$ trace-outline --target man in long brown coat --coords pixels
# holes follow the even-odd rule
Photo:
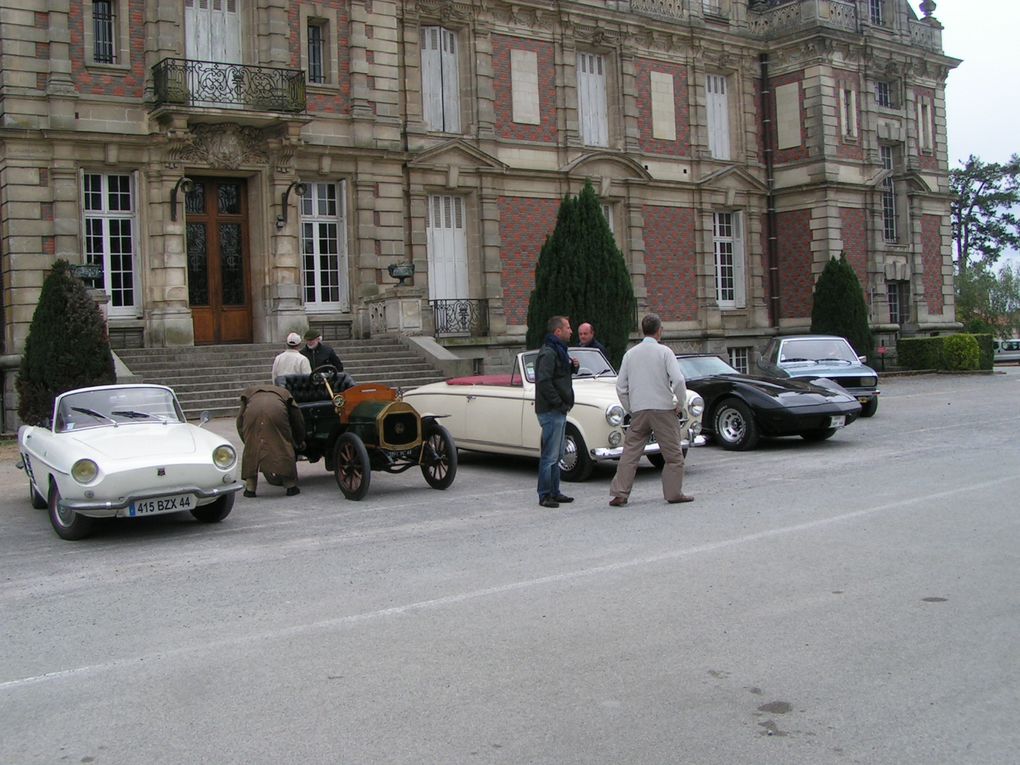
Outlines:
[[[241,477],[245,482],[244,497],[255,497],[259,472],[279,478],[288,496],[298,495],[295,447],[302,445],[306,437],[303,418],[291,393],[283,387],[268,384],[250,387],[242,393],[240,411],[236,421],[237,430],[244,444],[241,471]]]

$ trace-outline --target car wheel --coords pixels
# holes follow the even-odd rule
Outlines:
[[[33,509],[46,509],[48,505],[47,499],[42,496],[36,489],[30,479],[29,484],[29,496]]]
[[[826,440],[833,436],[836,432],[836,428],[825,429],[805,432],[800,434],[803,439],[810,442],[818,442]]]
[[[421,466],[422,474],[429,485],[435,489],[443,490],[452,485],[457,471],[458,457],[455,442],[447,429],[441,425],[433,424],[426,430],[425,437],[422,447]]]
[[[724,400],[716,409],[714,421],[716,439],[724,449],[741,451],[753,449],[757,444],[759,437],[758,429],[751,412],[747,405],[736,399],[731,399]]]
[[[357,501],[363,499],[368,492],[371,476],[371,467],[367,450],[362,440],[355,433],[344,433],[339,438],[336,444],[334,455],[334,474],[338,485],[344,495],[347,499]]]
[[[660,453],[652,454],[646,455],[650,463],[656,468],[660,470],[665,466],[665,457]]]
[[[234,504],[236,492],[231,492],[218,498],[213,502],[209,504],[194,508],[189,512],[198,520],[205,523],[216,523],[221,521],[229,515]]]
[[[559,464],[562,480],[569,482],[581,482],[589,479],[594,467],[594,463],[589,454],[584,440],[574,426],[567,425],[564,441],[564,449]]]
[[[866,418],[874,416],[877,411],[878,405],[878,396],[872,398],[862,406],[861,416]]]
[[[59,537],[66,540],[78,540],[84,538],[91,532],[93,524],[92,518],[79,514],[67,508],[61,508],[59,504],[60,492],[54,482],[50,488],[48,499],[48,512],[52,527]]]

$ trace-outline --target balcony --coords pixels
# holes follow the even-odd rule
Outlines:
[[[749,14],[749,24],[752,35],[761,38],[769,38],[791,32],[818,26],[852,32],[856,32],[858,28],[857,11],[855,3],[847,0],[779,0],[766,6],[760,4],[752,8]]]
[[[305,75],[301,70],[168,58],[155,65],[152,69],[156,107],[198,107],[292,114],[304,112],[306,108]]]
[[[472,336],[485,336],[488,332],[488,301],[483,299],[443,299],[429,301],[433,310],[435,331],[435,337]]]

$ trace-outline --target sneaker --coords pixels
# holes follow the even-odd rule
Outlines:
[[[292,496],[296,495],[300,493],[300,489],[296,486],[293,486],[286,489],[286,496]]]
[[[539,503],[541,507],[552,508],[558,508],[560,503],[550,496],[546,496],[541,498]]]
[[[570,503],[574,501],[574,498],[563,494],[558,494],[553,497],[554,500],[559,503]]]

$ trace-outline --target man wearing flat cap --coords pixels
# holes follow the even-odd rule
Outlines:
[[[286,338],[286,349],[275,357],[272,368],[271,381],[276,383],[279,378],[288,375],[302,374],[307,375],[312,371],[308,360],[299,349],[301,344],[301,336],[292,331]]]
[[[312,370],[324,365],[334,366],[338,372],[342,372],[344,368],[343,364],[333,348],[321,342],[321,332],[315,329],[309,329],[304,333],[305,347],[301,350],[301,354],[308,359]]]

